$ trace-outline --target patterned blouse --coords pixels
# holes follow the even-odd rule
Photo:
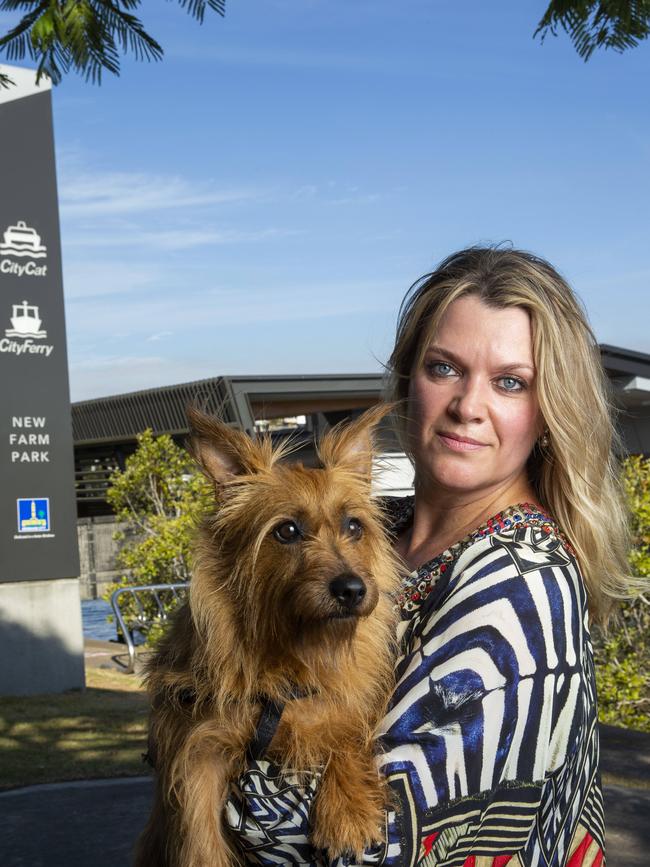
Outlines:
[[[403,867],[604,867],[603,807],[598,768],[599,755],[593,658],[587,622],[586,594],[573,551],[551,518],[532,505],[517,505],[504,511],[407,577],[399,597],[401,650],[396,667],[396,686],[388,713],[380,726],[378,762],[395,795],[395,809],[387,813],[387,845],[367,852],[363,863]],[[328,864],[327,857],[308,846],[309,808],[317,789],[318,773],[308,783],[283,775],[265,760],[253,762],[235,787],[226,812],[250,864]],[[390,528],[397,535],[412,522],[413,499],[386,500]]]

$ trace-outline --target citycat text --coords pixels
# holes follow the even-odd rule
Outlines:
[[[54,347],[51,345],[47,345],[34,343],[31,339],[26,339],[21,342],[6,337],[0,340],[0,353],[11,353],[21,355],[27,353],[44,355],[48,358],[52,352]]]
[[[47,276],[47,264],[39,265],[32,261],[22,264],[6,258],[0,262],[0,272],[4,274],[11,274],[19,277],[26,276],[33,276],[42,277]]]

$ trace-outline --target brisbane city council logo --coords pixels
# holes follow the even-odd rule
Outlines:
[[[15,225],[9,225],[3,234],[3,241],[0,245],[0,273],[21,277],[40,277],[47,275],[47,264],[39,262],[47,257],[47,249],[38,233],[20,219]],[[20,356],[27,354],[35,354],[50,357],[54,347],[45,343],[35,342],[47,339],[47,331],[43,329],[38,307],[24,299],[21,303],[11,304],[10,327],[5,329],[5,337],[0,340],[0,353],[10,353]]]

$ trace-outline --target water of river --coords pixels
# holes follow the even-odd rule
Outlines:
[[[105,641],[116,640],[116,628],[114,624],[107,622],[107,615],[112,614],[112,608],[109,602],[99,599],[94,600],[85,600],[81,602],[83,632],[84,638],[90,638]]]

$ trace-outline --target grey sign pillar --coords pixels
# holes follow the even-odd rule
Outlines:
[[[0,649],[0,695],[58,692],[84,686],[83,646],[78,578],[79,571],[73,458],[50,84],[35,85],[35,71],[3,65],[0,69],[15,82],[9,89],[0,89]]]

